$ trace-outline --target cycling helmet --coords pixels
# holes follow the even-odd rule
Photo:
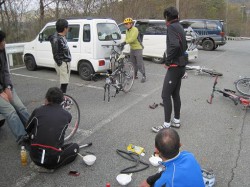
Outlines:
[[[207,171],[206,169],[202,169],[202,173],[203,179],[205,186],[206,187],[213,187],[215,183],[215,176],[213,172],[211,171]]]
[[[132,23],[133,21],[133,19],[131,18],[125,18],[123,22],[124,24],[128,23]]]

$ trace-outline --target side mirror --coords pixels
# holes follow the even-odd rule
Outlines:
[[[40,32],[38,40],[41,42],[44,40],[44,35],[45,34],[41,33]]]

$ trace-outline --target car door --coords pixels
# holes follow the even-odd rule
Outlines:
[[[167,28],[164,22],[159,22],[155,21],[157,22],[150,22],[147,24],[141,24],[139,27],[138,25],[139,31],[140,29],[143,34],[143,47],[144,45],[143,54],[144,56],[155,57],[162,57],[166,48],[166,40]]]
[[[71,69],[73,70],[77,70],[77,62],[79,61],[80,57],[81,48],[80,41],[80,34],[79,36],[80,30],[80,24],[71,24],[70,23],[68,32],[66,36],[66,37],[70,52],[71,52],[71,58],[72,56],[71,65]]]
[[[35,57],[35,58],[37,65],[41,66],[50,67],[54,67],[54,61],[51,46],[51,44],[49,40],[49,36],[55,33],[56,31],[55,25],[50,25],[52,26],[48,26],[40,33],[42,36],[42,40],[36,42],[36,47],[35,52],[36,50]]]

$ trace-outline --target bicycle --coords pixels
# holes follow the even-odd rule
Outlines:
[[[216,71],[217,70],[206,68],[207,67],[195,66],[191,66],[187,65],[186,68],[186,70],[195,70],[196,72],[196,74],[201,74],[205,73],[210,75],[213,76],[223,76],[223,74]]]
[[[112,73],[106,72],[108,73],[96,73],[98,74],[107,76],[106,81],[104,87],[104,102],[106,98],[106,91],[108,95],[108,103],[110,100],[110,90],[111,86],[115,88],[115,94],[111,97],[116,97],[117,94],[121,91],[128,93],[131,89],[133,85],[134,81],[134,67],[132,63],[128,61],[126,57],[123,53],[123,47],[120,45],[103,45],[101,46],[107,47],[111,47],[110,60]],[[116,47],[121,51],[120,53],[114,48]]]
[[[62,108],[69,112],[72,116],[72,120],[71,121],[68,125],[68,127],[65,132],[65,137],[64,139],[65,141],[68,140],[73,137],[77,130],[79,126],[80,120],[80,109],[78,104],[74,98],[66,94],[64,96],[64,100],[61,104]]]
[[[250,78],[242,78],[236,81],[235,82],[235,87],[238,92],[243,95],[246,96],[250,97]]]
[[[223,94],[224,97],[227,97],[233,101],[235,105],[239,104],[239,103],[243,105],[243,106],[247,108],[248,107],[250,107],[250,98],[248,97],[237,95],[235,91],[228,89],[226,89],[222,90],[216,87],[216,86],[218,82],[217,83],[218,76],[216,76],[213,86],[213,89],[209,100],[206,101],[210,104],[212,104],[212,101],[214,97],[214,92],[217,92]]]

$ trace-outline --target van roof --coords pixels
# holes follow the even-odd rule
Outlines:
[[[94,18],[89,17],[85,18],[64,18],[70,23],[78,23],[84,21],[88,21],[93,20],[95,22],[104,21],[108,21],[115,22],[113,19],[109,18]],[[54,24],[56,23],[56,19],[55,21],[48,22],[47,24]]]
[[[179,21],[217,21],[224,22],[224,20],[214,19],[195,19],[191,18],[193,19],[183,19]]]

